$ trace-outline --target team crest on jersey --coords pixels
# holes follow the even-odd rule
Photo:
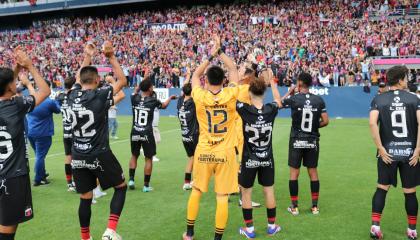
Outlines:
[[[261,121],[265,118],[264,117],[260,115],[259,117],[258,115],[258,120]]]
[[[80,98],[76,98],[75,101],[76,104],[80,103]]]
[[[306,100],[305,104],[306,102],[306,105],[310,105],[311,103],[311,101],[310,100]]]

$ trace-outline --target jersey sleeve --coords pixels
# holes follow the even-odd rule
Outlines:
[[[327,111],[326,105],[324,100],[321,98],[321,104],[320,105],[321,113],[326,113]]]
[[[156,108],[161,109],[162,109],[162,105],[163,105],[161,101],[159,99],[155,98],[154,97],[155,101],[154,103]]]
[[[294,99],[293,100],[293,96],[288,96],[288,97],[282,100],[282,104],[284,108],[290,108],[292,104]]]
[[[417,103],[417,110],[420,110],[420,97],[418,97],[417,100],[418,100]]]
[[[107,110],[112,106],[114,105],[113,96],[114,96],[113,91],[113,87],[110,85],[105,85],[97,90],[97,95],[102,101],[100,102],[104,102],[106,110]]]
[[[58,102],[54,100],[50,100],[50,108],[52,112],[57,114],[61,112],[60,106],[59,102]]]
[[[371,104],[370,109],[370,111],[376,110],[379,110],[377,103],[377,97],[376,97],[372,100]]]
[[[19,107],[18,109],[19,109],[22,115],[25,115],[33,111],[35,107],[35,100],[34,96],[30,95],[29,96],[25,96],[19,97],[16,98],[16,101]]]
[[[232,96],[234,99],[238,99],[239,97],[239,85],[236,83],[229,83],[228,87],[225,90],[229,92]]]
[[[245,107],[245,103],[241,102],[242,101],[237,101],[236,106],[236,110],[240,116],[242,116],[244,112]]]

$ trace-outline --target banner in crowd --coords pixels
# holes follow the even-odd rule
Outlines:
[[[188,28],[188,25],[185,23],[151,23],[153,24],[148,24],[148,27],[155,31],[170,30],[174,30],[179,31],[177,30],[184,31]]]
[[[337,118],[367,118],[369,115],[370,104],[377,93],[378,89],[377,87],[372,87],[370,93],[363,92],[363,87],[332,87],[330,88],[311,88],[310,92],[323,98],[326,103],[327,110],[330,117]],[[170,95],[181,95],[181,89],[155,89],[155,90],[160,101],[166,101]],[[118,106],[118,115],[132,115],[131,108],[130,97],[126,97]],[[160,111],[162,116],[177,116],[176,104],[177,106],[177,100],[173,100],[167,109]],[[279,117],[290,117],[290,110],[284,109],[279,111]],[[268,89],[266,96],[266,102],[272,102],[273,98],[271,93]],[[286,88],[279,88],[282,97],[289,90]],[[131,96],[133,89],[125,89],[126,96]]]

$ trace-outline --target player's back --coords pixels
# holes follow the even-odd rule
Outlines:
[[[72,119],[73,115],[72,115],[68,97],[68,93],[64,92],[62,92],[57,95],[56,99],[59,103],[62,115],[63,131],[63,137],[66,138],[71,138],[72,136]]]
[[[133,94],[131,97],[133,117],[133,130],[140,132],[146,132],[153,133],[153,125],[152,125],[154,118],[154,112],[156,108],[160,108],[162,104],[159,100],[154,97],[144,97],[139,94]]]
[[[83,90],[79,89],[72,91],[69,95],[69,99],[71,111],[71,114],[74,114],[72,124],[73,128],[73,149],[76,153],[83,154],[99,154],[110,150],[108,132],[108,110],[113,104],[113,88],[110,86],[104,86],[104,87],[92,90]]]
[[[277,104],[271,103],[264,105],[262,109],[258,109],[254,106],[244,103],[238,102],[237,106],[237,110],[243,122],[243,130],[244,136],[247,140],[244,144],[244,155],[246,158],[255,160],[262,159],[272,158],[272,135],[274,123],[278,112],[278,108]]]
[[[26,143],[24,129],[24,122],[26,113],[32,111],[35,104],[34,97],[30,96],[28,97],[18,97],[8,100],[1,100],[0,103],[0,179],[6,179],[23,175],[28,174],[29,171],[26,147]]]
[[[291,137],[303,138],[310,137],[308,138],[314,137],[318,138],[320,136],[319,132],[320,120],[322,113],[326,111],[325,103],[322,98],[313,94],[309,93],[299,93],[283,101],[284,105],[291,108],[292,114],[292,122]]]
[[[417,139],[418,123],[416,114],[417,110],[420,110],[420,100],[416,95],[400,90],[386,92],[375,97],[370,107],[379,111],[379,118],[380,134],[382,142],[385,148],[389,150],[392,155],[396,158],[407,158],[412,152],[415,147]]]
[[[182,97],[178,99],[177,110],[178,108],[178,117],[181,125],[182,135],[184,138],[188,138],[195,135],[198,135],[199,128],[197,119],[196,115],[196,111],[195,104],[192,98],[189,99],[185,101],[185,97]]]
[[[220,151],[224,151],[235,147],[237,141],[236,130],[236,104],[238,92],[238,87],[231,87],[223,88],[219,93],[215,94],[209,91],[197,87],[193,89],[192,95],[196,106],[196,110],[199,127],[199,142],[197,148],[205,151],[208,150],[216,152]]]

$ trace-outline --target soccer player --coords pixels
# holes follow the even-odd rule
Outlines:
[[[319,214],[318,201],[320,186],[317,169],[320,148],[319,145],[319,137],[320,139],[319,129],[328,125],[329,120],[324,101],[321,97],[311,94],[309,91],[312,81],[311,75],[303,72],[298,76],[297,83],[297,94],[290,96],[295,90],[293,86],[285,96],[282,101],[282,107],[291,108],[292,122],[289,145],[289,157],[288,164],[290,168],[290,174],[289,187],[291,202],[291,206],[287,209],[291,214],[295,216],[299,214],[298,205],[298,179],[302,162],[303,166],[307,167],[310,180],[310,185],[312,200],[311,212],[316,215]]]
[[[135,93],[131,97],[133,116],[133,122],[131,134],[131,148],[132,156],[129,165],[129,188],[134,191],[135,187],[135,173],[137,166],[137,161],[140,154],[140,150],[143,149],[145,158],[144,175],[144,181],[143,192],[149,192],[154,189],[150,186],[150,181],[152,173],[153,163],[152,159],[156,154],[156,143],[152,125],[154,116],[154,112],[156,108],[162,109],[166,109],[172,99],[176,99],[175,95],[169,97],[166,102],[162,103],[155,97],[153,97],[153,84],[149,79],[145,79],[140,84]]]
[[[187,79],[181,91],[185,94],[179,98],[177,106],[178,112],[178,117],[180,122],[182,134],[182,140],[185,150],[187,154],[188,160],[185,171],[185,175],[183,189],[186,190],[192,190],[191,179],[192,171],[193,167],[194,155],[198,142],[199,130],[194,101],[191,96],[192,89],[191,84],[188,79]]]
[[[408,69],[403,66],[395,66],[388,70],[387,74],[388,84],[390,88],[388,92],[376,96],[371,103],[370,120],[370,126],[373,139],[378,151],[377,155],[378,159],[377,165],[378,169],[378,175],[377,188],[372,201],[372,224],[370,233],[373,239],[382,239],[383,235],[380,227],[381,215],[385,205],[385,201],[390,185],[397,186],[397,172],[399,171],[403,190],[405,197],[405,206],[408,220],[407,239],[417,239],[417,233],[416,229],[418,210],[418,201],[416,195],[417,178],[420,174],[420,165],[418,164],[420,149],[420,133],[419,129],[420,115],[420,99],[415,95],[407,92],[407,81]]]
[[[32,198],[29,174],[29,167],[26,144],[24,129],[24,123],[25,115],[45,100],[50,95],[50,88],[33,65],[31,60],[19,47],[14,50],[15,60],[17,64],[14,70],[6,68],[0,68],[0,240],[13,240],[19,224],[28,221],[33,218]],[[30,96],[16,96],[16,79],[21,69],[27,70],[32,76],[38,88],[37,92],[27,79],[23,80],[22,84],[28,88]]]
[[[72,116],[68,100],[68,95],[76,81],[75,77],[70,77],[65,79],[64,86],[65,84],[65,92],[59,93],[56,99],[58,102],[61,108],[63,128],[63,141],[65,153],[65,172],[68,190],[70,192],[76,192],[75,186],[73,181],[71,164],[72,134],[72,120],[73,114]],[[79,84],[76,85],[79,87]]]
[[[237,144],[236,127],[236,103],[238,96],[238,89],[237,84],[239,80],[237,68],[235,64],[221,49],[220,38],[214,35],[214,42],[209,59],[204,61],[195,71],[192,78],[192,97],[196,106],[196,113],[199,125],[199,140],[194,157],[194,161],[193,178],[194,182],[192,191],[188,202],[187,217],[187,231],[183,236],[183,240],[192,240],[194,235],[194,225],[198,214],[200,198],[203,192],[207,192],[210,179],[213,174],[215,177],[215,188],[217,204],[216,213],[215,233],[214,240],[221,240],[228,220],[228,196],[229,194],[238,192],[238,171],[239,167],[236,158],[236,153],[235,148]],[[209,66],[211,61],[217,57],[221,57],[220,58],[228,70],[229,82],[229,87],[223,88],[223,84],[225,76],[223,69],[218,66]],[[206,82],[207,88],[203,89],[200,85],[200,79],[206,71]]]
[[[275,224],[276,218],[276,204],[274,192],[274,180],[275,172],[272,145],[272,134],[275,120],[278,110],[281,105],[281,100],[277,85],[274,81],[272,73],[266,70],[263,74],[268,77],[261,77],[251,82],[249,88],[249,92],[251,99],[251,104],[238,101],[237,106],[237,110],[243,122],[243,134],[246,140],[243,146],[243,152],[239,177],[239,183],[241,187],[242,197],[242,208],[243,216],[246,226],[239,229],[239,233],[249,239],[255,239],[256,235],[253,223],[252,206],[251,195],[252,197],[252,188],[257,174],[259,184],[263,186],[266,201],[268,225],[266,233],[271,236],[281,231],[281,226]],[[266,78],[270,79],[274,99],[273,103],[264,104],[264,94],[266,90]]]
[[[114,54],[114,50],[111,42],[106,41],[103,46],[103,53],[110,63],[118,81],[111,85],[105,84],[100,88],[97,87],[100,83],[100,77],[96,68],[89,65],[95,53],[95,46],[88,43],[85,49],[85,57],[79,75],[79,80],[81,85],[81,89],[76,89],[70,92],[68,97],[72,114],[74,118],[73,123],[72,169],[77,192],[80,193],[79,218],[81,229],[81,236],[83,240],[88,239],[92,239],[90,235],[90,229],[91,207],[93,195],[93,190],[97,185],[96,179],[99,179],[100,184],[103,189],[114,188],[114,192],[110,207],[110,215],[107,228],[102,237],[103,240],[120,240],[121,238],[116,232],[119,219],[124,206],[127,189],[122,169],[118,161],[112,152],[109,145],[108,122],[108,110],[113,104],[113,94],[118,92],[128,83],[119,63]]]

